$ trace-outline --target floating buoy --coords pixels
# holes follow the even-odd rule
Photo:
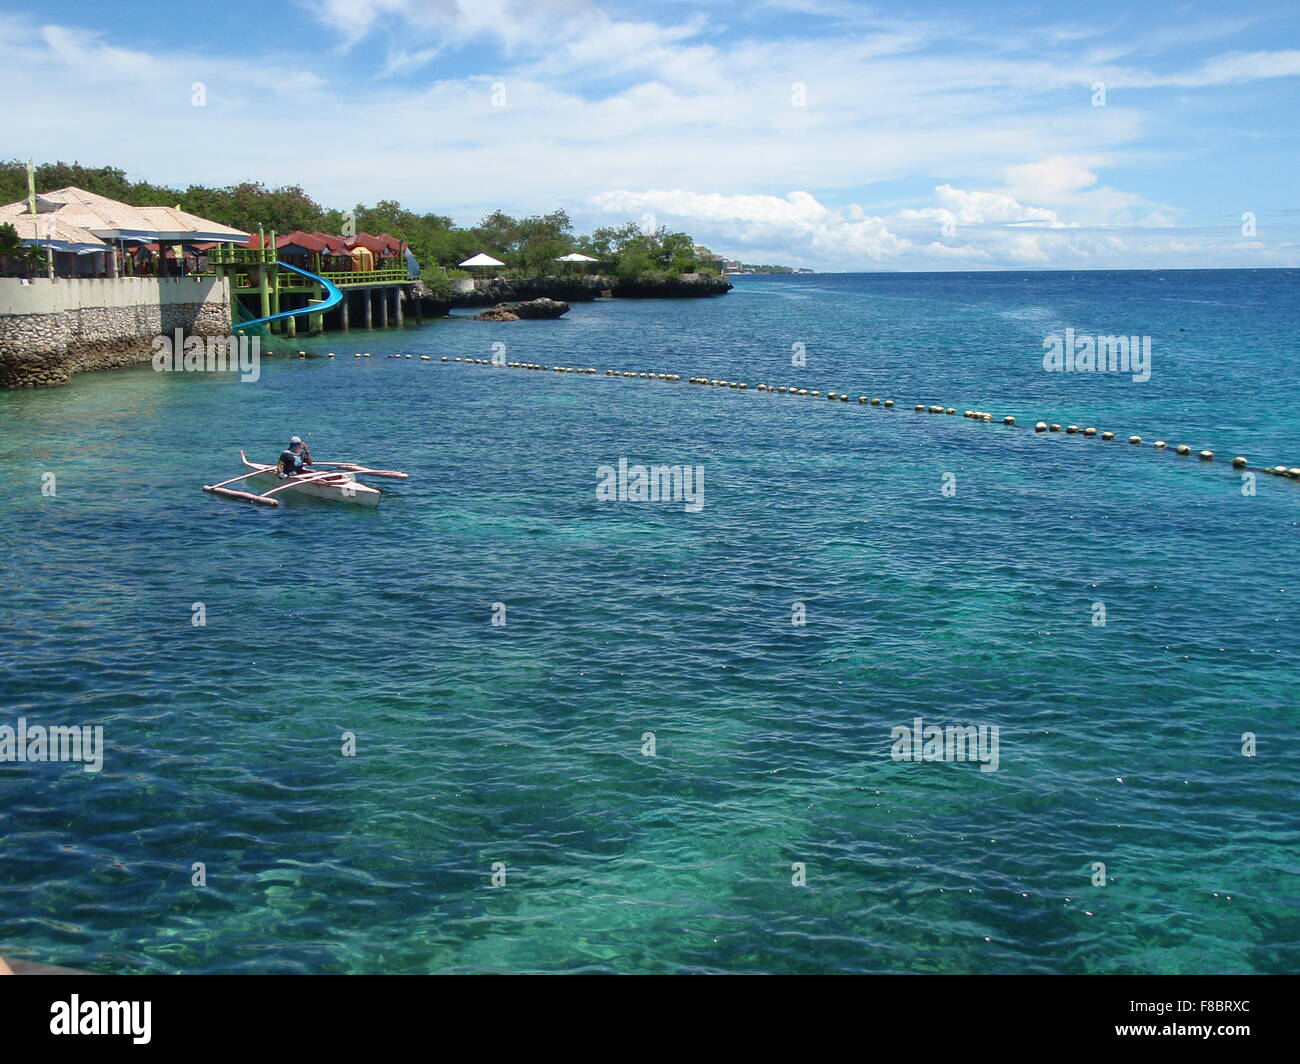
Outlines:
[[[336,357],[334,353],[332,352],[330,353],[329,353],[327,357],[331,359],[335,358]]]
[[[955,408],[948,407],[945,412],[948,415],[955,415],[956,413]]]
[[[431,360],[430,356],[426,355],[421,355],[419,360],[425,361],[429,361]],[[329,356],[332,357],[334,356]]]
[[[858,400],[860,404],[868,404],[868,396],[859,396]]]
[[[1288,471],[1288,476],[1292,479],[1296,479],[1300,480],[1300,467],[1291,467]]]
[[[845,402],[849,401],[849,396],[846,394],[841,394],[839,398],[841,402]]]
[[[1050,432],[1060,432],[1062,428],[1060,424],[1053,423],[1049,426]]]
[[[412,359],[412,355],[408,353],[405,356],[406,359]]]
[[[362,357],[360,353],[354,353],[354,358],[360,358]]]
[[[1101,432],[1101,439],[1108,441],[1114,439],[1114,433],[1109,431]]]
[[[1177,445],[1176,450],[1176,454],[1185,456],[1190,454],[1190,447],[1187,445]]]
[[[1048,427],[1046,423],[1040,421],[1035,424],[1034,429],[1035,433],[1039,433],[1047,431]]]
[[[991,423],[993,419],[993,415],[985,412],[982,416],[982,421],[987,423]]]
[[[880,405],[882,401],[878,398],[871,398],[871,405]]]
[[[827,395],[828,400],[834,400],[838,398],[837,393],[832,392]]]
[[[1203,461],[1211,461],[1214,456],[1212,451],[1208,450],[1202,450],[1197,456]]]
[[[1139,435],[1130,436],[1128,441],[1130,444],[1139,445],[1142,443],[1142,439]]]
[[[1152,446],[1156,449],[1165,449],[1167,445],[1165,441],[1161,440],[1157,440]]]
[[[895,404],[894,400],[890,399],[885,400],[883,405],[889,408],[893,408]]]
[[[1069,434],[1076,434],[1079,430],[1077,426],[1073,425],[1068,425],[1066,428],[1066,432]]]
[[[1093,427],[1089,427],[1084,429],[1084,435],[1089,436],[1094,436],[1097,434],[1097,430]]]
[[[1234,468],[1245,468],[1248,464],[1247,458],[1243,456],[1233,457],[1232,464]]]
[[[817,390],[813,390],[809,393],[814,397],[819,397],[821,393]],[[804,394],[801,390],[800,394]]]
[[[804,396],[808,395],[809,393],[807,389],[799,389],[797,394]]]
[[[1012,416],[1007,416],[1003,418],[1003,425],[1014,426],[1016,423],[1016,419]]]

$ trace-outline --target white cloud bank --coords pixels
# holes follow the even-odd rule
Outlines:
[[[963,270],[993,268],[1124,268],[1213,265],[1264,266],[1288,265],[1297,262],[1296,245],[1266,246],[1228,227],[1224,232],[1174,230],[1158,211],[1141,225],[1086,227],[1063,220],[1053,209],[1023,204],[1007,193],[960,189],[945,184],[933,189],[934,207],[900,209],[888,215],[869,215],[856,203],[842,210],[829,208],[804,190],[783,196],[699,194],[683,190],[609,191],[592,197],[593,210],[615,217],[651,218],[655,223],[685,228],[716,252],[746,261],[846,270]]]

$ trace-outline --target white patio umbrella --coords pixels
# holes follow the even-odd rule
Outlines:
[[[487,266],[500,267],[506,264],[484,253],[480,253],[460,263],[459,266],[464,267],[485,267]]]
[[[599,261],[598,259],[578,252],[574,252],[564,256],[557,257],[555,261],[564,262],[595,262]]]

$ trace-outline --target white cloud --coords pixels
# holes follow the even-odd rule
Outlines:
[[[856,203],[837,211],[804,191],[791,192],[784,196],[699,194],[683,190],[609,191],[591,198],[592,209],[618,219],[652,214],[658,223],[683,226],[718,253],[747,261],[783,261],[787,264],[846,270],[895,269],[967,269],[996,266],[1026,268],[1054,266],[1100,268],[1176,265],[1181,258],[1206,266],[1215,257],[1232,259],[1241,265],[1276,265],[1296,259],[1295,246],[1263,250],[1258,243],[1247,245],[1233,235],[1190,242],[1174,233],[1157,237],[1148,229],[1084,227],[1061,218],[1055,211],[1022,203],[1004,193],[961,189],[945,184],[933,189],[934,206],[902,209],[885,216],[869,215]],[[1157,211],[1142,221],[1148,227],[1172,224]]]
[[[301,8],[335,34],[341,50],[371,48],[382,60],[368,77],[349,76],[349,58],[308,55],[145,51],[83,28],[0,14],[0,94],[24,102],[5,113],[14,154],[126,166],[132,175],[166,183],[297,182],[333,207],[388,198],[471,222],[495,207],[525,214],[565,206],[585,221],[605,222],[631,202],[680,218],[718,247],[761,248],[812,264],[1047,263],[1085,258],[1098,265],[1115,247],[1166,251],[1174,246],[1150,230],[1177,229],[1180,193],[1195,171],[1164,155],[1163,203],[1126,190],[1120,173],[1138,154],[1149,167],[1163,112],[1139,107],[1141,87],[1206,88],[1300,73],[1300,51],[1220,53],[1156,74],[1127,59],[1155,46],[1132,34],[1108,48],[1103,28],[1032,26],[1010,39],[982,23],[884,17],[872,9],[835,0],[777,0],[778,6],[817,10],[804,29],[774,41],[716,30],[721,17],[745,27],[759,15],[750,5],[675,8],[658,22],[586,0],[314,0]],[[1094,80],[1131,89],[1102,109],[1088,104]],[[472,76],[440,74],[439,59],[455,48]],[[190,107],[191,82],[207,85],[208,107]],[[854,206],[887,186],[890,208]],[[1218,246],[1199,236],[1185,249],[1192,258]],[[508,106],[492,106],[493,84],[504,83]],[[794,106],[793,84],[806,87],[807,106]],[[1210,39],[1204,26],[1189,26],[1183,37]],[[957,226],[960,242],[940,236],[943,223]]]

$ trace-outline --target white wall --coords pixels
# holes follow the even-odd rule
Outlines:
[[[92,279],[36,278],[26,284],[19,278],[0,278],[0,316],[53,314],[98,307],[121,308],[149,305],[189,304],[203,302],[230,303],[229,278],[161,278],[125,277]]]

